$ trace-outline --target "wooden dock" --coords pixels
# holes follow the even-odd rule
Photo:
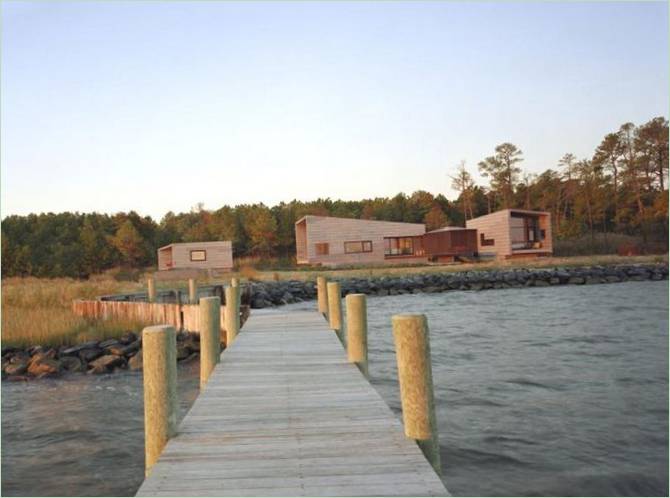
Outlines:
[[[336,335],[318,312],[270,312],[252,314],[238,338],[224,353],[204,389],[179,427],[177,435],[168,442],[160,458],[138,491],[137,496],[449,496],[447,490],[415,442],[404,435],[402,424],[354,364],[348,363],[346,353]]]

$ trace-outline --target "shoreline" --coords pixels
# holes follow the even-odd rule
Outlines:
[[[353,292],[376,296],[517,288],[604,284],[631,281],[653,281],[668,280],[668,263],[554,268],[516,268],[512,269],[425,273],[399,277],[391,276],[344,278],[330,278],[341,283],[342,297]],[[2,347],[2,381],[26,381],[44,378],[56,378],[69,373],[104,374],[130,370],[142,370],[141,337],[135,332],[129,331],[119,338],[55,347],[33,346],[26,348],[8,346]],[[286,281],[252,281],[243,284],[244,290],[242,301],[253,309],[272,308],[288,304],[316,299],[316,283],[309,281],[290,280]],[[180,364],[191,362],[199,358],[199,334],[183,331],[177,334],[177,359]]]

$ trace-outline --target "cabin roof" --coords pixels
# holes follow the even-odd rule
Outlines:
[[[164,246],[157,249],[160,250],[167,249],[176,246],[181,246],[204,247],[211,247],[225,245],[231,245],[231,241],[207,241],[203,242],[194,242],[172,243]]]
[[[378,220],[355,218],[349,218],[328,216],[312,215],[306,215],[298,219],[295,223],[296,225],[310,218],[315,219],[315,218],[322,219],[335,219],[352,221],[356,221],[368,223],[386,223],[400,224],[419,226],[426,226],[422,223],[414,223],[394,221],[384,220]]]

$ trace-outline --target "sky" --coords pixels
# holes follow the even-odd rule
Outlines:
[[[626,122],[641,124],[656,116],[669,116],[668,9],[667,2],[521,2],[517,3],[403,2],[11,2],[1,2],[1,216],[45,212],[113,212],[134,210],[158,220],[168,211],[183,212],[202,202],[207,210],[235,204],[329,198],[353,200],[423,190],[456,198],[449,178],[462,159],[478,182],[488,183],[477,174],[477,164],[503,142],[514,142],[523,152],[523,170],[536,174],[555,166],[565,152],[588,158],[604,136]]]

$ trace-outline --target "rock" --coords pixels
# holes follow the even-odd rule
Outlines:
[[[579,276],[571,276],[568,280],[568,284],[575,284],[580,285],[585,283],[585,279],[583,277]]]
[[[121,344],[120,342],[109,347],[105,350],[105,354],[110,354],[120,356],[126,356],[129,351],[127,346]]]
[[[552,285],[560,285],[561,282],[559,277],[555,276],[554,276],[549,279],[549,284]]]
[[[143,366],[143,356],[141,348],[137,353],[128,360],[128,365],[131,370],[142,370]]]
[[[551,283],[545,280],[535,280],[535,286],[538,287],[548,287],[550,284]]]
[[[180,361],[184,360],[190,356],[191,352],[191,351],[189,347],[185,346],[179,346],[178,344],[177,349],[177,360]]]
[[[61,356],[65,356],[76,355],[81,351],[85,349],[89,349],[97,347],[98,341],[89,341],[84,343],[71,347],[65,349],[60,352]]]
[[[98,346],[100,348],[105,349],[115,345],[119,344],[119,341],[116,339],[110,339],[99,343]]]
[[[194,353],[191,354],[180,363],[184,364],[188,364],[198,359],[199,355],[199,354],[194,352]]]
[[[85,349],[79,351],[79,358],[85,363],[89,363],[103,355],[103,350],[97,347],[94,347]]]
[[[125,365],[125,359],[121,356],[116,355],[112,354],[108,354],[98,358],[89,364],[90,368],[87,373],[98,374],[106,373],[115,367]]]
[[[14,362],[15,356],[10,363],[4,367],[4,372],[9,376],[19,376],[27,372],[28,366],[28,361],[22,358]]]
[[[83,371],[83,365],[81,361],[78,357],[74,356],[65,356],[60,359],[61,366],[65,371],[72,372],[79,372]]]
[[[23,375],[9,375],[6,379],[6,380],[11,382],[28,381],[30,380],[30,377]]]
[[[140,341],[139,339],[135,341],[126,346],[125,351],[125,355],[128,356],[132,353],[136,352],[140,349],[141,345],[141,339]]]
[[[59,373],[61,368],[61,365],[59,361],[47,357],[44,353],[40,353],[33,358],[28,366],[28,373],[37,377],[43,377],[46,375],[55,375]]]
[[[131,331],[129,331],[125,333],[119,338],[119,342],[126,345],[130,344],[138,340],[138,335]]]

